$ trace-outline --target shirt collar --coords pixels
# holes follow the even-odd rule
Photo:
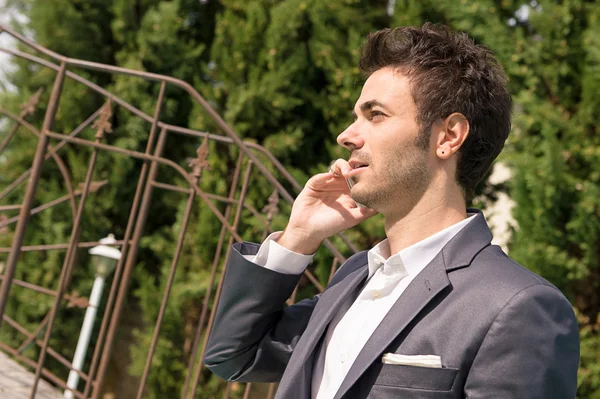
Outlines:
[[[391,256],[390,251],[389,242],[387,238],[368,251],[368,264],[369,274],[368,278],[372,277],[378,269],[385,265],[404,273],[405,272],[409,275],[416,275],[428,264],[455,235],[471,221],[476,214],[468,214],[467,218],[432,235],[406,248]]]

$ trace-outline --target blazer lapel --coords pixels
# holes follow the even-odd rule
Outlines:
[[[364,281],[368,275],[368,269],[366,265],[366,256],[361,256],[353,259],[351,264],[346,264],[342,267],[352,270],[348,274],[333,285],[329,286],[320,296],[316,307],[304,333],[298,342],[289,362],[278,388],[277,397],[285,398],[298,397],[292,392],[294,385],[302,381],[301,374],[313,353],[315,348],[323,336],[326,328],[334,316],[348,298]],[[307,381],[303,383],[310,385],[311,381]]]
[[[381,357],[387,347],[425,307],[429,302],[445,288],[450,285],[444,265],[442,253],[439,253],[434,259],[409,285],[405,291],[393,306],[364,346],[345,378],[334,399],[340,399],[374,361]]]
[[[319,299],[317,307],[314,312],[304,334],[298,343],[297,348],[293,355],[299,361],[305,360],[312,351],[319,340],[323,336],[325,329],[342,305],[364,280],[368,274],[368,267],[361,267],[351,273],[339,283],[329,288],[323,293]]]

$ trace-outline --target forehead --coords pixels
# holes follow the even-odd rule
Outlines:
[[[399,71],[388,67],[389,68],[383,68],[375,72],[368,78],[363,87],[359,98],[356,104],[356,109],[360,108],[360,105],[366,102],[375,100],[383,104],[392,109],[401,109],[414,108],[414,103],[410,88],[410,83],[408,78]]]

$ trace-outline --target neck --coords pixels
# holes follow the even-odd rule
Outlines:
[[[390,253],[394,254],[440,231],[461,221],[466,218],[466,203],[461,191],[458,187],[447,187],[440,189],[431,186],[408,212],[402,213],[387,212],[384,214],[386,235],[389,241]],[[402,209],[401,205],[395,209]]]

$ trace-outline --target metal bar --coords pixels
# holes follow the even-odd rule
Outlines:
[[[182,187],[177,186],[163,183],[155,182],[150,183],[155,187],[171,191],[179,192],[184,193],[189,193],[191,189],[186,189]],[[204,193],[207,198],[222,202],[229,204],[237,204],[238,200],[214,194],[210,193]],[[267,224],[262,215],[252,206],[248,204],[244,204],[244,208],[247,209],[264,224],[267,226]],[[0,227],[2,227],[1,223]]]
[[[324,287],[322,286],[318,280],[310,271],[306,269],[304,272],[304,274],[315,286],[319,291],[320,293],[324,292]],[[298,289],[298,285],[297,285],[292,293],[291,297],[285,302],[289,305],[291,305],[296,302],[295,301]],[[335,257],[333,261],[336,261]]]
[[[43,90],[44,89],[39,88],[35,94],[31,96],[27,102],[22,106],[22,110],[19,115],[20,118],[25,118],[28,114],[32,114],[35,110],[35,106],[38,104],[40,96]],[[5,138],[0,145],[0,153],[2,153],[9,143],[12,138],[16,133],[21,124],[17,122],[11,129],[9,133]]]
[[[267,399],[273,399],[275,393],[275,389],[276,385],[275,383],[271,383],[270,385],[269,383],[269,388],[267,396]]]
[[[225,273],[227,269],[227,263],[229,258],[230,250],[228,250],[224,262],[223,271],[222,271],[215,295],[214,303],[210,315],[207,327],[205,334],[201,352],[200,359],[203,359],[206,349],[208,338],[210,334],[220,296]],[[234,217],[233,227],[236,232],[241,217],[242,205],[245,199],[252,170],[253,162],[249,160],[242,184],[240,196]],[[194,379],[191,391],[193,396],[196,391],[199,378],[202,367],[198,367]],[[227,248],[231,248],[234,237],[230,236]]]
[[[69,199],[71,203],[72,214],[74,218],[75,216],[77,205],[75,199],[74,189],[72,184],[68,169],[64,163],[61,158],[56,155],[55,152],[49,152],[56,163],[63,178],[66,187],[69,194]],[[52,148],[49,146],[50,150]]]
[[[337,263],[338,265],[338,260],[335,258],[333,258],[332,265],[330,269],[330,275],[328,279],[328,283],[330,282],[334,275],[336,271]]]
[[[23,342],[19,347],[18,349],[17,349],[19,353],[21,353],[38,337],[41,332],[45,327],[47,323],[49,315],[47,312],[42,321],[38,326],[34,332],[31,337],[27,338]]]
[[[30,213],[30,216],[41,212],[45,210],[68,200],[73,200],[77,196],[81,195],[81,190],[77,190],[69,194],[61,197],[44,204],[32,209]],[[14,216],[16,217],[9,218],[0,223],[0,228],[7,226],[18,221],[20,216]],[[99,182],[102,183],[91,188],[91,192],[95,192],[102,186],[107,182]],[[21,207],[19,204],[19,208]]]
[[[188,200],[183,219],[182,224],[170,270],[159,312],[155,325],[153,336],[149,350],[141,381],[138,390],[136,399],[141,399],[143,395],[144,390],[150,370],[152,360],[156,347],[158,341],[158,337],[160,333],[168,299],[170,294],[176,271],[178,262],[184,242],[185,235],[191,214],[195,196],[195,191],[191,190]]]
[[[223,246],[226,230],[222,225],[217,246],[213,260],[209,282],[207,286],[207,290],[203,300],[201,313],[196,330],[193,346],[190,357],[188,366],[188,370],[182,391],[181,399],[186,399],[188,394],[190,378],[194,373],[194,369],[198,352],[201,336],[206,319],[209,302]],[[243,160],[243,154],[240,153],[238,157],[233,175],[232,182],[230,187],[228,199],[234,200]],[[225,211],[225,215],[226,221],[230,219],[232,208],[229,201]]]
[[[73,198],[69,195],[65,195],[65,196],[58,198],[47,203],[32,209],[29,214],[30,216],[34,215],[54,206]],[[0,229],[16,222],[20,219],[20,215],[16,216],[7,219],[1,222],[0,223]],[[19,208],[21,207],[19,204]]]
[[[290,306],[295,303],[295,301],[298,289],[298,284],[297,284],[293,291],[291,296],[290,297],[286,302],[288,306]]]
[[[275,167],[292,185],[297,192],[301,192],[302,187],[286,169],[276,157],[264,147],[259,144],[247,141],[243,143],[249,148],[255,149],[268,158]],[[207,137],[212,140],[228,144],[236,144],[230,137],[211,134],[207,132],[202,132],[191,129],[173,125],[167,125],[171,132],[196,137]],[[268,176],[264,176],[269,180]],[[282,195],[286,196],[282,191]]]
[[[76,217],[73,223],[69,244],[61,272],[58,289],[58,295],[56,296],[54,304],[51,310],[44,338],[44,342],[40,352],[34,380],[31,392],[30,399],[34,399],[45,360],[46,352],[60,303],[64,292],[72,274],[76,251],[81,231],[81,221],[85,207],[85,205],[89,192],[98,155],[98,150],[94,149],[92,153],[87,172]],[[101,141],[98,136],[95,141]]]
[[[324,291],[324,287],[322,285],[314,275],[307,269],[304,272],[304,274],[316,287],[321,293]]]
[[[230,198],[214,194],[210,193],[206,193],[206,196],[211,199],[213,199],[217,201],[226,203],[230,204],[234,204],[237,205],[239,201],[234,198]]]
[[[154,187],[170,191],[172,191],[190,194],[193,190],[189,188],[185,188],[174,185],[162,183],[154,181],[153,180],[150,184]]]
[[[36,50],[48,56],[61,61],[64,61],[64,57],[43,47],[39,45],[33,41],[18,33],[6,25],[0,23],[0,29],[1,29],[15,38],[31,47]]]
[[[46,133],[52,127],[58,106],[66,69],[66,65],[62,63],[59,71],[56,77],[50,99],[49,105],[44,119],[42,132],[39,138],[29,183],[27,187],[26,192],[20,213],[20,219],[16,227],[9,255],[6,264],[5,278],[2,282],[0,289],[0,326],[2,321],[7,300],[13,278],[20,253],[20,248],[23,242],[25,232],[29,218],[29,214],[33,203],[37,187],[41,174],[43,159],[49,139]]]
[[[57,291],[51,290],[34,284],[28,283],[24,281],[16,279],[13,279],[13,284],[25,288],[44,294],[56,297],[58,295]],[[64,298],[68,300],[78,300],[82,298],[72,296],[65,293]],[[4,276],[0,276],[0,280],[4,280]]]
[[[99,399],[113,343],[120,318],[133,268],[137,260],[137,255],[139,248],[139,242],[143,233],[146,218],[148,214],[152,191],[152,185],[147,183],[155,180],[158,172],[158,162],[152,162],[149,169],[147,181],[144,189],[136,224],[133,233],[133,240],[131,248],[128,252],[114,310],[108,330],[103,352],[100,359],[98,370],[98,374],[92,396],[93,399]],[[160,114],[162,108],[166,86],[166,82],[161,82],[161,84],[156,106],[146,153],[148,153],[152,147]],[[168,130],[162,129],[159,136],[154,153],[156,158],[160,158],[166,141]]]
[[[243,399],[249,399],[249,395],[252,387],[252,383],[247,383],[244,392]]]
[[[11,355],[15,358],[31,367],[31,368],[35,368],[36,363],[30,359],[24,356],[9,346],[1,342],[0,343],[0,349]],[[65,382],[55,375],[44,368],[43,373],[44,377],[56,385],[63,389],[68,389]],[[82,396],[80,392],[72,391],[77,398],[83,399],[83,394]]]
[[[19,210],[21,209],[22,205],[18,204],[20,205],[10,205],[0,206],[0,212],[6,211]]]
[[[1,154],[9,143],[10,141],[17,131],[19,126],[21,126],[19,124],[15,124],[11,129],[11,130],[7,136],[0,143],[0,154]]]
[[[46,245],[25,246],[21,247],[21,252],[43,251],[52,250],[62,250],[67,249],[69,244],[48,244]],[[82,242],[78,243],[77,248],[90,248],[101,244],[97,241],[95,242]],[[0,253],[7,253],[12,249],[9,247],[5,247],[0,249]],[[126,242],[123,240],[118,240],[113,246],[119,246],[124,244]]]
[[[11,318],[5,315],[4,320],[11,326],[24,335],[28,338],[33,338],[36,344],[40,346],[43,344],[42,341],[36,339],[36,336],[30,333],[17,322]],[[72,364],[65,358],[53,349],[50,347],[48,347],[48,353],[67,368],[71,368]],[[80,377],[87,380],[88,376],[84,373],[80,371],[75,370]]]
[[[46,135],[50,138],[60,140],[64,140],[84,146],[95,148],[127,155],[136,158],[153,161],[157,163],[165,164],[171,167],[181,174],[181,176],[187,180],[196,192],[197,195],[201,198],[220,221],[233,235],[236,240],[243,241],[243,240],[232,228],[230,224],[226,221],[221,213],[208,199],[207,195],[199,187],[194,184],[193,180],[180,165],[168,159],[165,159],[155,155],[150,155],[131,150],[127,150],[112,146],[80,139],[72,137],[68,137],[63,135],[51,132],[47,132]]]
[[[244,208],[250,211],[257,219],[261,221],[263,225],[267,228],[269,227],[267,222],[264,216],[255,208],[251,205],[245,203],[243,204]],[[205,193],[206,197],[217,201],[236,205],[238,204],[238,200],[233,199],[210,193]]]
[[[231,382],[227,382],[226,388],[224,394],[223,399],[229,399],[229,395],[231,390],[232,383]]]
[[[148,115],[142,111],[116,96],[92,82],[71,72],[67,71],[66,76],[98,93],[123,107],[144,120],[149,123],[152,123],[152,116]],[[5,48],[0,47],[0,52],[2,52],[16,56],[41,65],[47,68],[57,71],[59,67],[55,64],[46,60],[18,50]],[[170,131],[170,126],[159,122],[158,127],[161,128],[166,128]]]
[[[248,163],[242,184],[241,191],[236,210],[234,218],[233,226],[236,231],[241,218],[241,216],[244,201],[247,194],[247,190],[252,171],[252,168],[254,164],[253,161],[249,160]],[[233,244],[233,237],[230,237],[229,247]]]

